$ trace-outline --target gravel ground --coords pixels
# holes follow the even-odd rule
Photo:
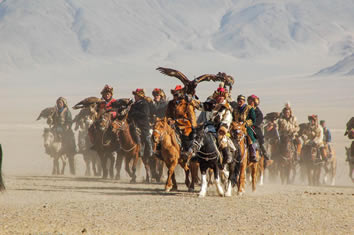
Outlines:
[[[229,234],[233,233],[278,234],[301,233],[340,234],[354,234],[354,188],[350,186],[324,187],[311,187],[300,185],[283,186],[277,185],[267,185],[257,188],[257,192],[253,193],[249,192],[240,197],[235,195],[230,198],[223,198],[216,196],[215,187],[209,188],[208,196],[202,199],[198,198],[197,193],[188,193],[184,185],[180,183],[178,192],[163,193],[163,184],[130,184],[126,181],[113,181],[94,178],[30,176],[6,176],[7,189],[5,193],[0,194],[0,234],[129,234],[133,233],[148,234],[207,234]]]

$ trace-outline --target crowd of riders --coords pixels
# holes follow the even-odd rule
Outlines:
[[[296,150],[303,145],[310,145],[320,149],[317,161],[326,161],[331,158],[332,151],[331,144],[331,133],[323,119],[319,122],[317,114],[308,116],[308,123],[301,129],[290,105],[286,104],[278,116],[266,119],[264,128],[264,116],[260,108],[260,98],[255,95],[246,96],[238,95],[236,101],[232,99],[231,95],[226,87],[222,84],[202,103],[197,97],[186,93],[181,85],[177,85],[171,92],[173,98],[168,101],[165,92],[159,88],[153,89],[152,93],[153,99],[147,96],[144,89],[139,88],[131,92],[135,99],[113,99],[113,87],[105,85],[101,92],[101,99],[95,109],[98,115],[109,112],[112,119],[118,118],[123,109],[128,110],[128,121],[132,137],[136,143],[142,146],[140,155],[150,157],[154,155],[152,140],[152,128],[155,118],[166,118],[178,135],[181,147],[181,155],[190,158],[196,154],[197,146],[195,145],[196,129],[201,123],[212,127],[218,147],[225,161],[231,161],[231,154],[236,148],[230,138],[229,129],[232,122],[243,122],[247,129],[247,144],[249,152],[249,161],[254,162],[259,161],[256,155],[257,149],[268,164],[272,163],[270,156],[265,147],[265,139],[272,131],[280,142],[286,138],[290,138]],[[48,119],[48,123],[61,139],[66,150],[73,154],[75,153],[75,141],[74,134],[71,128],[72,122],[72,117],[65,98],[59,97],[56,102],[55,111]],[[90,128],[89,133],[92,143],[95,143],[95,128]],[[327,146],[330,154],[325,154],[325,146]],[[300,160],[300,156],[296,153],[296,160]],[[348,133],[352,136],[353,128]],[[197,119],[197,112],[201,113]]]

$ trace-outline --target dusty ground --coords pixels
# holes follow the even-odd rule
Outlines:
[[[341,234],[354,234],[354,188],[350,186],[322,187],[311,187],[300,185],[285,186],[273,185],[266,185],[258,188],[256,193],[249,192],[241,197],[235,195],[230,198],[217,197],[214,187],[210,188],[209,195],[203,199],[198,198],[196,193],[188,193],[185,186],[180,183],[178,192],[164,193],[162,184],[129,184],[127,180],[118,181],[102,180],[95,178],[70,177],[22,176],[6,176],[7,192],[0,195],[0,234],[115,234],[119,233],[128,234],[133,232],[146,234],[166,233],[170,234],[181,233],[205,234],[246,233],[267,234],[304,233]]]

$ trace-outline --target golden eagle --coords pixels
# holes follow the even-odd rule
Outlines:
[[[227,86],[229,87],[229,92],[230,92],[234,83],[234,81],[233,77],[224,73],[219,72],[219,73],[215,75],[213,74],[205,74],[198,77],[193,80],[189,80],[184,74],[176,70],[169,68],[158,67],[156,70],[160,71],[163,74],[174,77],[178,78],[184,85],[184,90],[185,94],[189,94],[190,95],[195,96],[195,90],[197,86],[200,82],[207,81],[215,81],[213,82],[219,81],[224,83],[224,87]]]

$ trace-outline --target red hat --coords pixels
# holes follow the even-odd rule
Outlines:
[[[176,88],[171,90],[171,94],[173,95],[177,93],[179,93],[183,91],[183,87],[180,85],[178,85],[175,87]]]
[[[136,95],[141,97],[145,97],[145,93],[144,89],[138,88],[136,90],[131,93],[134,95]]]

